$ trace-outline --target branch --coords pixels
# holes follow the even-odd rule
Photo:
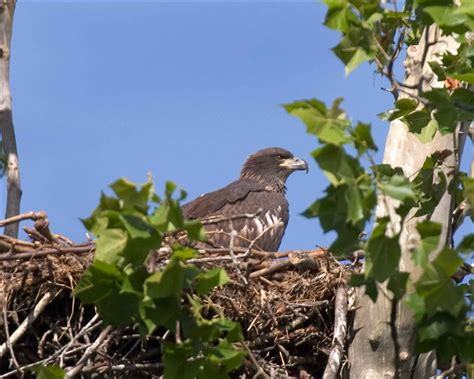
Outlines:
[[[32,312],[24,319],[18,327],[12,334],[9,342],[11,345],[15,344],[33,323],[36,319],[43,311],[49,303],[53,300],[57,293],[54,289],[46,293],[36,305]],[[5,354],[8,349],[8,343],[4,342],[0,347],[0,359]]]
[[[15,134],[12,117],[12,104],[9,79],[10,55],[12,28],[13,17],[15,8],[16,0],[4,0],[0,6],[0,84],[1,88],[0,95],[0,129],[4,151],[7,158],[7,165],[6,169],[7,181],[7,197],[5,218],[8,218],[18,214],[20,210],[21,190],[17,147]],[[4,233],[9,236],[18,237],[18,222],[5,227]]]
[[[58,255],[72,253],[82,253],[93,252],[95,249],[95,243],[88,243],[87,245],[70,247],[52,248],[46,248],[33,250],[15,254],[0,254],[0,261],[23,260],[28,260],[28,259],[41,257],[49,255]]]
[[[466,368],[466,366],[464,363],[460,363],[452,366],[448,369],[440,373],[435,379],[444,379],[444,378],[462,370]]]
[[[334,333],[331,352],[329,356],[327,365],[322,378],[325,379],[334,379],[338,377],[345,345],[346,344],[347,326],[347,321],[348,301],[346,289],[341,285],[337,290],[335,304],[335,312]]]
[[[68,371],[65,377],[69,379],[80,373],[82,369],[86,364],[87,361],[92,354],[94,354],[104,341],[112,329],[112,326],[109,325],[103,330],[93,344],[88,347],[81,358],[73,368]]]

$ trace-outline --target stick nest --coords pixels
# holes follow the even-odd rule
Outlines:
[[[92,306],[82,305],[71,293],[84,271],[92,261],[95,249],[95,243],[75,244],[66,238],[50,232],[45,212],[31,213],[26,217],[35,221],[34,228],[24,228],[32,241],[23,241],[0,235],[0,260],[2,267],[0,282],[0,377],[32,377],[31,368],[36,365],[58,365],[83,377],[98,376],[108,378],[159,378],[163,373],[161,343],[171,336],[164,330],[158,330],[151,336],[141,338],[135,326],[113,328],[105,326]],[[258,372],[264,372],[271,377],[294,377],[303,378],[320,377],[325,369],[333,338],[335,293],[338,287],[345,284],[350,276],[351,268],[338,262],[324,249],[275,253],[258,251],[229,252],[222,249],[200,249],[200,257],[191,262],[200,268],[224,267],[233,282],[215,290],[203,301],[222,310],[225,316],[241,324],[249,354],[242,367],[233,377],[252,377]],[[152,255],[150,269],[162,267],[169,257],[170,248],[165,245]]]

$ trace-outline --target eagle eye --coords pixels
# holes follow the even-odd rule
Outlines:
[[[281,155],[277,155],[276,158],[277,160],[281,160],[282,158],[282,156]]]

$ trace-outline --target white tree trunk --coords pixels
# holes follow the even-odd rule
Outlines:
[[[12,118],[12,105],[9,76],[10,56],[13,16],[15,8],[16,0],[4,0],[0,6],[0,108],[0,130],[5,154],[7,158],[6,177],[7,175],[7,193],[5,219],[19,214],[20,208],[21,193],[20,178],[17,147]],[[4,234],[14,237],[18,237],[18,222],[5,227]]]
[[[353,328],[353,339],[349,348],[350,378],[380,379],[385,378],[427,378],[435,374],[436,358],[433,352],[418,357],[414,356],[415,324],[412,312],[402,301],[392,310],[392,296],[384,284],[379,287],[379,295],[375,303],[363,294],[363,290],[357,290],[356,311]],[[453,179],[453,169],[458,167],[457,133],[442,136],[438,132],[432,142],[424,144],[413,134],[409,132],[407,126],[399,120],[391,122],[384,155],[384,162],[394,167],[401,167],[405,175],[410,178],[421,168],[426,158],[438,151],[448,150],[453,152],[444,162],[441,169],[446,175],[448,183]],[[442,36],[438,28],[431,26],[425,30],[418,45],[409,47],[405,63],[406,73],[404,85],[419,87],[400,92],[400,98],[409,97],[409,93],[416,97],[421,91],[426,91],[433,87],[443,87],[427,63],[436,60],[446,51],[456,52],[457,45],[454,39]],[[425,218],[413,217],[417,209],[413,209],[407,217],[400,235],[401,256],[400,270],[410,272],[411,280],[416,280],[420,274],[419,269],[412,262],[410,251],[420,239],[415,226]],[[434,222],[441,223],[442,229],[439,248],[449,243],[451,238],[451,222],[453,207],[453,197],[446,191],[430,218]],[[396,201],[389,198],[379,199],[377,216],[389,215],[395,232],[400,231],[400,219],[395,213]],[[461,128],[467,128],[469,124],[465,123]],[[392,326],[396,327],[395,336]]]

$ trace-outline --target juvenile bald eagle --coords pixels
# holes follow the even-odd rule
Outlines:
[[[203,222],[208,238],[208,243],[214,247],[221,247],[228,248],[231,241],[231,231],[235,230],[233,240],[234,246],[246,248],[252,243],[253,247],[266,251],[277,251],[281,243],[289,218],[288,202],[285,197],[286,188],[285,183],[290,174],[297,170],[308,170],[307,162],[295,156],[290,152],[281,148],[274,147],[261,150],[250,156],[242,167],[239,179],[221,189],[201,196],[183,206],[183,215],[189,219],[199,219]]]

